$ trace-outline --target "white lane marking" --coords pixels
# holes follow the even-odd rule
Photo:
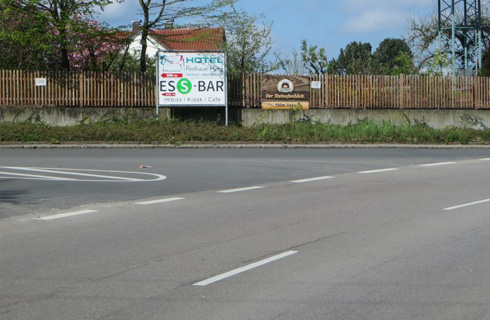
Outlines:
[[[64,178],[58,177],[54,177],[41,175],[23,174],[19,173],[7,172],[0,171],[0,174],[4,174],[9,176],[13,176],[26,177],[37,179],[46,179],[56,181],[76,181],[76,179]]]
[[[38,218],[38,220],[42,220],[47,221],[58,219],[75,216],[91,213],[97,212],[97,210],[81,210],[83,211],[79,211],[61,214],[54,215]]]
[[[127,171],[104,170],[84,169],[62,168],[64,174],[71,174],[64,171],[76,171],[71,175],[87,176],[87,175],[79,172],[91,172],[114,173],[129,174],[133,175],[148,176],[152,178],[146,179],[140,179],[120,177],[106,176],[106,180],[88,180],[76,179],[64,178],[45,176],[37,176],[38,178],[36,179],[46,179],[50,181],[55,181],[59,180],[66,181],[93,182],[152,182],[159,181],[167,179],[167,177],[163,175],[152,173],[135,172]],[[56,168],[20,167],[10,167],[0,166],[0,168],[15,170],[33,171],[42,170],[49,170],[45,172],[54,172],[54,170],[60,170],[60,168]],[[15,173],[7,172],[0,172],[0,174],[4,174],[9,175],[13,174],[20,175]],[[99,175],[100,177],[104,177],[103,175]],[[32,175],[34,179],[36,176]]]
[[[421,167],[428,167],[441,166],[454,164],[457,162],[442,162],[438,163],[435,163],[419,165]]]
[[[469,203],[456,206],[450,207],[444,209],[442,210],[449,211],[457,209],[462,208],[479,204],[490,202],[490,199],[487,199],[479,201]]]
[[[220,193],[230,193],[241,192],[255,190],[265,188],[262,186],[254,186],[252,187],[240,188],[227,190],[219,191],[217,192]]]
[[[208,279],[194,284],[194,286],[205,286],[225,279],[236,275],[259,267],[264,265],[295,254],[298,252],[296,251],[290,251],[283,253],[251,264],[231,271],[222,274]]]
[[[179,197],[174,197],[172,198],[160,199],[156,200],[140,202],[134,203],[137,205],[149,205],[163,203],[170,202],[174,201],[185,200],[185,198]]]
[[[481,161],[490,161],[490,158],[481,158],[483,159],[478,159]]]
[[[371,170],[358,172],[358,173],[363,174],[365,174],[380,173],[392,171],[396,171],[400,169],[396,168],[385,168],[387,169]]]
[[[24,167],[3,167],[7,169],[19,170],[50,173],[56,173],[60,174],[77,176],[92,177],[111,179],[117,180],[134,181],[143,181],[145,180],[129,178],[112,176],[103,175],[89,174],[73,172],[55,170],[51,169],[26,168]]]
[[[319,181],[324,180],[331,179],[335,178],[331,176],[323,176],[321,177],[317,177],[305,179],[301,179],[292,181],[289,182],[293,183],[303,183]]]

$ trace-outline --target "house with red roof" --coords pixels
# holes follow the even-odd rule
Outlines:
[[[225,33],[224,28],[173,28],[170,24],[163,29],[150,29],[147,41],[147,55],[151,57],[155,56],[158,51],[210,51],[223,50],[225,41]],[[129,52],[134,54],[141,51],[141,30],[139,21],[134,21],[132,30],[129,34]]]

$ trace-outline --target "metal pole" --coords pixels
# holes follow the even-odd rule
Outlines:
[[[478,14],[478,18],[477,16],[478,22],[477,21],[478,35],[478,62],[477,71],[482,68],[482,50],[483,46],[482,41],[482,25],[481,6],[481,0],[478,0],[477,6]]]
[[[466,70],[468,70],[468,21],[467,17],[468,15],[467,0],[464,0],[464,12],[463,39],[464,59],[465,77],[466,75]]]
[[[229,126],[229,108],[227,104],[225,112],[225,125],[228,126]]]
[[[443,33],[442,28],[441,9],[441,2],[444,0],[438,0],[438,26],[439,30],[438,37],[438,52],[436,53],[441,54],[442,52],[442,41]],[[441,74],[443,74],[443,70],[441,70]],[[436,67],[437,69],[437,66]]]
[[[155,85],[155,94],[156,102],[155,100],[156,106],[156,119],[159,120],[159,72],[160,64],[159,57],[160,55],[158,50],[156,54],[157,55],[156,60],[156,65],[155,70],[156,74]]]
[[[226,52],[223,51],[224,57],[224,71],[225,91],[225,103],[226,107],[225,108],[225,126],[229,126],[229,108],[228,89],[228,77],[227,68],[228,58]]]
[[[451,16],[452,30],[452,68],[453,84],[455,84],[456,68],[456,58],[455,60],[456,52],[456,45],[455,40],[456,42],[456,36],[455,31],[456,33],[455,16],[455,0],[452,0]]]

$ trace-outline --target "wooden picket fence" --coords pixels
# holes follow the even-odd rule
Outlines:
[[[396,76],[356,75],[344,76],[334,75],[310,76],[310,81],[320,81],[321,89],[311,89],[310,107],[320,109],[333,108],[368,109],[490,109],[490,78],[474,77],[458,77],[454,79],[449,77],[408,76],[404,75]],[[76,107],[155,107],[155,76],[150,74],[126,73],[119,74],[88,72],[43,72],[0,70],[0,106],[35,106],[44,107],[53,106]],[[261,74],[245,74],[237,76],[229,76],[228,81],[229,105],[233,107],[252,108],[261,108]],[[46,86],[36,86],[36,78],[46,78]]]
[[[1,70],[0,75],[0,106],[55,106],[78,107],[146,107],[155,105],[155,75],[131,73],[121,73],[117,74],[90,72],[38,72]],[[46,86],[36,86],[36,79],[46,78]]]
[[[368,109],[490,109],[490,78],[476,77],[447,77],[411,76],[403,75],[397,76],[351,75],[342,76],[338,75],[318,75],[309,77],[311,81],[320,81],[321,89],[311,89],[310,107],[322,109],[331,108]],[[261,94],[261,74],[250,74],[231,78],[229,84],[235,87],[230,102],[232,106],[241,106],[247,108],[260,108]]]

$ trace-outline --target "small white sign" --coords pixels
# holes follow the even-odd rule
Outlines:
[[[45,87],[47,84],[47,79],[45,78],[35,78],[35,83],[36,87]]]
[[[311,88],[314,89],[321,89],[322,86],[320,81],[312,81],[311,84]]]

